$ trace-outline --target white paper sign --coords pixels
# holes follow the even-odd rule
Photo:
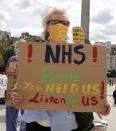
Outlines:
[[[6,90],[7,86],[8,79],[6,75],[0,74],[0,89]]]

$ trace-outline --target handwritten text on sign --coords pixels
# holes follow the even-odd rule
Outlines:
[[[100,111],[104,110],[104,107],[106,92],[106,48],[100,46],[82,45],[60,45],[62,44],[54,45],[47,45],[44,43],[40,44],[40,43],[36,44],[30,43],[20,43],[20,52],[18,60],[18,85],[19,89],[17,90],[23,95],[24,101],[17,107],[24,108],[38,109],[57,110],[80,111]]]

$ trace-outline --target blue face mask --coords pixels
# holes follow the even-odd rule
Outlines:
[[[15,54],[18,55],[19,53],[19,48],[16,48],[15,50]]]

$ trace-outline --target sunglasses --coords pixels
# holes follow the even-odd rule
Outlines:
[[[54,25],[60,23],[66,26],[69,26],[70,22],[68,21],[56,20],[50,20],[46,23],[49,24]]]

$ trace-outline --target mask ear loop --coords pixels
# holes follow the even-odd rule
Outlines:
[[[44,38],[45,40],[49,40],[49,33],[48,34],[47,27],[46,27],[46,30],[45,30],[45,35],[44,35]],[[46,24],[46,26],[49,24]],[[48,22],[47,22],[48,23]]]
[[[65,43],[67,43],[68,39],[68,35],[65,39]]]

